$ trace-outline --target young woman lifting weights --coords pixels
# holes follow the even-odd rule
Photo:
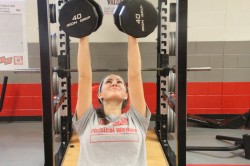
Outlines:
[[[80,141],[80,151],[78,165],[81,166],[143,166],[147,165],[146,156],[146,147],[145,143],[147,128],[148,128],[151,114],[145,102],[141,72],[141,57],[138,42],[136,38],[128,36],[128,50],[127,54],[128,64],[128,70],[127,74],[128,80],[128,91],[123,79],[119,75],[113,74],[107,75],[100,83],[97,96],[100,102],[100,107],[95,110],[92,105],[92,74],[91,61],[88,36],[86,37],[80,38],[78,52],[78,95],[76,109],[76,118],[73,122]],[[130,107],[127,113],[123,113],[122,111],[129,97]]]

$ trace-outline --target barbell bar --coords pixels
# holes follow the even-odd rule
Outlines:
[[[124,68],[112,69],[108,69],[102,68],[104,69],[92,69],[92,72],[125,72],[129,69]],[[40,73],[40,68],[31,68],[29,69],[14,69],[14,73]],[[189,67],[191,68],[187,68],[187,71],[211,71],[211,67]],[[146,68],[141,70],[142,71],[163,71],[169,69],[175,71],[175,69],[173,68]],[[53,72],[61,72],[59,71],[66,72],[78,72],[78,69],[54,69]]]

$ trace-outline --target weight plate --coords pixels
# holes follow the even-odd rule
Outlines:
[[[168,105],[167,118],[167,130],[169,133],[170,129],[170,114],[169,107]]]
[[[171,111],[171,133],[175,132],[174,131],[174,112],[170,107]]]
[[[171,75],[171,71],[169,71],[168,80],[168,91],[171,92],[171,90],[172,84],[171,86],[172,80],[170,79],[172,79]]]
[[[172,71],[170,69],[168,77],[168,91],[171,92],[172,92],[172,88],[171,90],[172,86]]]
[[[98,20],[96,29],[93,31],[97,31],[95,30],[99,29],[100,25],[101,26],[103,19],[103,12],[101,6],[94,0],[88,0],[95,8],[97,12],[98,16]]]
[[[168,82],[168,91],[171,92],[175,92],[175,78],[176,80],[175,72],[174,74],[172,70],[169,71]]]
[[[169,18],[170,22],[176,22],[176,3],[170,3],[170,20]]]
[[[170,118],[170,128],[169,133],[172,133],[173,123],[173,119],[172,110],[169,106]]]
[[[56,111],[54,115],[54,126],[55,134],[59,134],[58,125],[58,111]]]
[[[53,86],[53,95],[56,96],[59,94],[59,78],[57,72],[53,72],[53,82],[52,80]],[[58,69],[58,67],[55,67],[54,70]]]
[[[175,90],[175,86],[176,78],[176,74],[172,72],[172,91],[174,94]]]
[[[176,75],[177,74],[173,73],[173,91],[175,94],[175,89],[176,85],[175,87],[176,83]]]
[[[113,14],[114,22],[116,26],[119,30],[123,32],[123,30],[120,25],[119,16],[119,14],[122,8],[129,0],[124,0],[122,1],[118,4],[114,10]]]
[[[57,123],[58,129],[58,133],[61,134],[61,109],[60,108],[56,111],[58,112],[57,116],[58,114],[58,122],[57,120],[58,125]]]
[[[51,35],[51,45],[52,55],[53,57],[57,57],[57,38],[56,33],[55,33]]]
[[[97,27],[98,20],[98,16],[97,12],[95,8],[89,1],[85,0],[71,0],[64,4],[64,5],[60,11],[59,15],[59,19],[60,27],[66,34],[72,37],[80,38],[91,34]]]
[[[119,19],[121,28],[122,28],[125,33],[136,38],[146,37],[147,36],[151,33],[153,32],[157,25],[157,12],[155,8],[150,2],[143,0],[131,0],[123,6],[119,14]]]
[[[173,127],[172,131],[174,134],[175,130],[176,120],[176,115],[174,111],[173,112]]]
[[[170,32],[169,47],[169,56],[174,56],[177,54],[175,53],[176,47],[176,33],[174,32]]]
[[[49,4],[50,16],[50,23],[56,23],[56,5],[54,4]]]
[[[175,76],[174,78],[174,73],[172,71],[171,74],[172,72],[171,77],[171,92],[174,92],[175,84],[174,80]]]

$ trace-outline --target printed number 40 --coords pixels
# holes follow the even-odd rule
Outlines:
[[[139,25],[140,23],[140,14],[135,14],[136,21]]]
[[[82,14],[81,13],[77,13],[79,14],[73,16],[72,20],[77,20],[82,18]]]

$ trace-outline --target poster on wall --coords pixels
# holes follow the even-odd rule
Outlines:
[[[113,12],[115,8],[119,3],[123,1],[124,0],[100,0],[100,4],[102,8],[104,14],[113,14]]]
[[[1,0],[0,3],[0,59],[0,70],[13,71],[11,70],[18,69],[27,69],[28,67],[28,53],[27,42],[26,27],[25,4],[25,0]]]

